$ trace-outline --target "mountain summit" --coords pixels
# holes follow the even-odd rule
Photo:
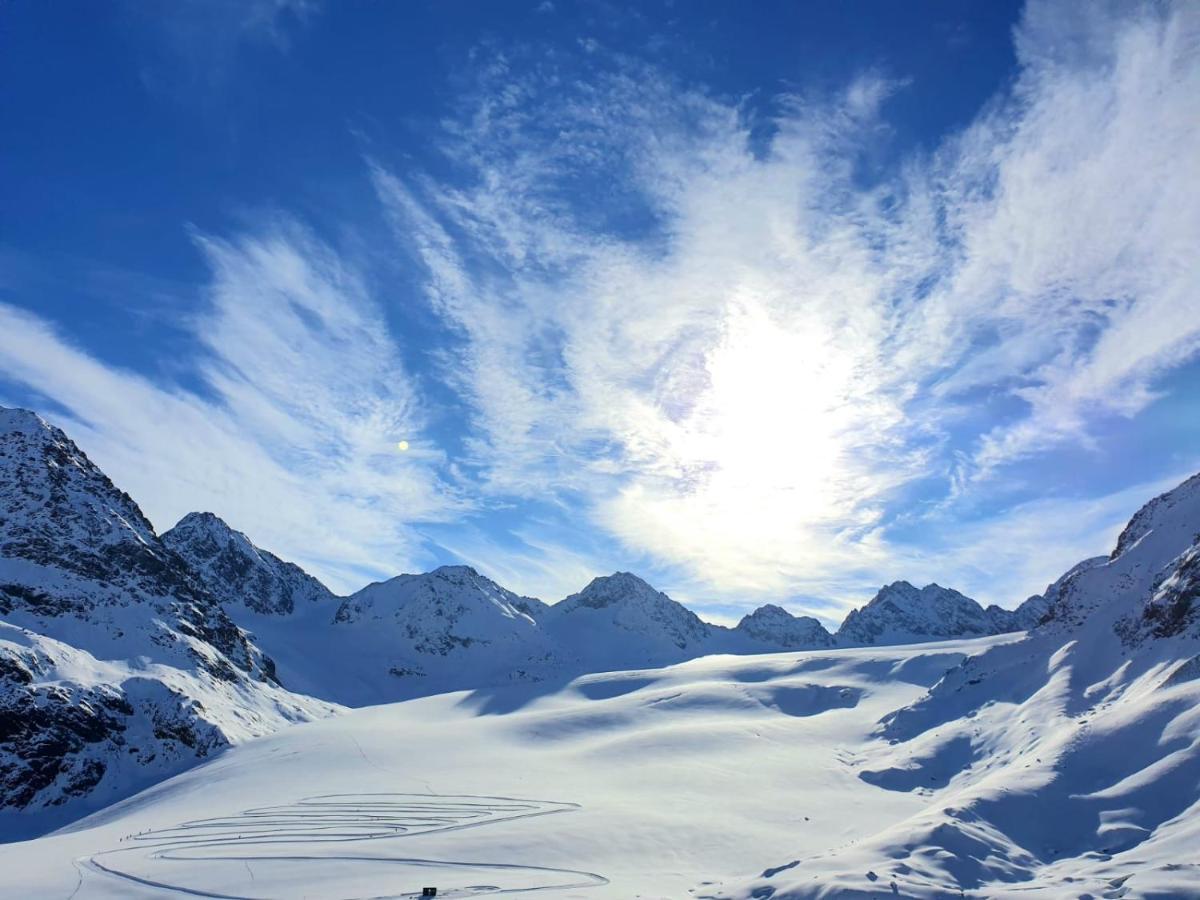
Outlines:
[[[212,754],[216,750],[293,722],[332,713],[330,705],[280,689],[272,662],[235,623],[180,556],[162,542],[133,500],[110,481],[62,431],[27,411],[2,409],[0,413],[0,682],[0,809],[22,809],[25,829],[47,828],[114,801]]]
[[[612,575],[595,578],[582,590],[551,606],[545,618],[547,629],[590,665],[605,667],[631,667],[671,662],[702,654],[714,633],[712,628],[684,606],[631,573],[618,571]]]
[[[906,581],[898,581],[882,588],[866,606],[850,612],[836,634],[836,642],[843,647],[879,644],[896,644],[970,636],[981,636],[995,633],[995,626],[979,603],[955,590],[931,584],[919,589]]]
[[[217,516],[208,512],[194,512],[188,514],[162,536],[162,542],[186,561],[208,590],[223,604],[237,606],[262,614],[290,615],[299,607],[334,600],[334,596],[322,583],[293,563],[287,562],[253,544],[246,535],[233,529]]]
[[[764,643],[777,645],[789,649],[819,649],[833,646],[833,637],[815,617],[796,617],[775,604],[765,604],[741,619],[735,630]]]

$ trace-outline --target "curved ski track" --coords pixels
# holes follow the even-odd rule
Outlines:
[[[130,835],[122,840],[133,844],[78,859],[75,864],[84,872],[179,895],[227,900],[265,900],[270,894],[230,894],[151,878],[120,867],[119,859],[133,854],[143,863],[165,860],[245,864],[251,884],[255,878],[249,865],[255,862],[328,863],[334,862],[463,869],[512,874],[562,875],[563,882],[522,886],[473,885],[438,893],[448,898],[580,889],[609,883],[607,877],[589,872],[517,863],[446,860],[380,855],[297,853],[294,845],[375,841],[462,830],[578,810],[580,804],[494,796],[391,793],[319,795],[302,799],[293,804],[252,808],[233,816],[191,820],[169,828]],[[395,893],[372,891],[373,898],[418,896],[420,890]],[[279,852],[264,852],[268,846],[278,846]]]

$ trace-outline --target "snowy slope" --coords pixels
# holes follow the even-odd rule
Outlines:
[[[885,716],[859,762],[859,778],[885,792],[925,797],[926,808],[906,821],[871,831],[852,844],[803,858],[795,867],[707,887],[702,897],[871,897],[894,882],[903,896],[944,897],[962,890],[967,896],[1188,897],[1200,895],[1200,870],[1192,851],[1200,841],[1200,480],[1198,475],[1148,504],[1133,518],[1110,558],[1084,561],[1052,586],[1049,618],[1028,636],[969,657],[918,700]]]
[[[253,740],[52,836],[0,847],[3,895],[90,898],[185,896],[288,897],[407,896],[427,884],[457,898],[502,891],[566,898],[705,898],[908,897],[1187,898],[1200,881],[1200,640],[1200,492],[1194,479],[1167,498],[1113,557],[1079,567],[1051,591],[1051,617],[1033,632],[942,642],[697,659],[670,666],[485,687],[355,711]],[[606,609],[616,635],[623,600],[672,617],[663,599],[621,578],[563,615]],[[392,614],[385,596],[369,607],[382,623]]]
[[[13,828],[34,829],[110,802],[208,755],[213,749],[334,710],[327,704],[287,693],[275,683],[274,667],[191,573],[185,562],[161,542],[134,502],[111,483],[62,432],[29,412],[3,409],[0,414],[0,816]]]
[[[966,643],[739,657],[710,657],[667,668],[584,676],[561,685],[531,684],[442,695],[351,712],[334,720],[302,725],[242,746],[62,833],[24,844],[0,846],[0,868],[11,896],[68,896],[81,900],[200,895],[252,898],[409,896],[425,885],[437,885],[440,896],[467,897],[504,891],[545,897],[680,900],[702,880],[725,877],[794,852],[798,843],[818,850],[839,844],[871,822],[901,822],[921,809],[922,798],[879,791],[856,778],[855,754],[881,715],[908,702],[980,644]]]

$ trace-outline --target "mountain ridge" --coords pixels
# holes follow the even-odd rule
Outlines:
[[[1034,635],[1078,627],[1096,612],[1113,571],[1121,570],[1121,589],[1152,594],[1144,609],[1114,622],[1127,649],[1196,629],[1200,552],[1164,557],[1194,535],[1200,475],[1150,502],[1132,518],[1112,555],[1083,561],[1016,609],[986,608],[954,589],[894,581],[849,615],[834,635],[813,617],[794,616],[776,603],[760,606],[731,628],[708,622],[629,571],[600,577],[552,606],[511,592],[467,565],[444,566],[427,573],[400,575],[340,598],[301,568],[264,550],[212,513],[190,513],[160,537],[138,507],[59,429],[29,411],[0,410],[0,800],[0,816],[18,810],[26,822],[63,822],[185,768],[228,746],[295,722],[335,714],[344,706],[364,706],[445,692],[547,689],[585,673],[653,668],[712,654],[755,654],[923,641],[1033,629]]]
[[[231,618],[179,556],[163,543],[134,501],[112,483],[62,431],[27,411],[0,410],[0,815],[17,817],[18,832],[48,828],[110,803],[200,761],[220,749],[291,723],[331,714],[336,708],[315,698],[295,695],[279,686],[273,662]]]

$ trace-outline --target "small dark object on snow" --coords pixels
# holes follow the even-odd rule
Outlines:
[[[437,893],[437,887],[423,887],[421,897],[436,897]]]

